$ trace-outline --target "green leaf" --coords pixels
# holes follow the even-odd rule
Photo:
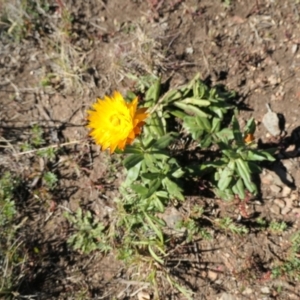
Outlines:
[[[165,120],[161,117],[155,112],[153,113],[152,113],[151,117],[147,122],[147,126],[154,137],[159,138],[165,135],[165,126],[163,120]]]
[[[245,135],[250,134],[254,134],[254,133],[256,129],[256,124],[254,118],[252,118],[249,120],[248,121],[244,129],[244,133]]]
[[[252,174],[256,173],[260,173],[261,172],[261,168],[257,165],[257,163],[249,161],[248,164],[250,170]]]
[[[158,191],[154,194],[157,194],[155,195],[161,198],[168,199],[168,193],[165,191]]]
[[[200,141],[199,145],[203,148],[207,148],[211,145],[212,139],[213,138],[209,135],[205,135]]]
[[[159,212],[163,213],[165,209],[165,208],[161,200],[157,197],[151,197],[154,199],[151,199],[152,203],[157,209]],[[156,191],[155,196],[158,196],[158,192],[157,193]]]
[[[228,128],[225,128],[223,129],[217,133],[216,134],[219,139],[225,143],[227,143],[232,140],[234,139],[233,131],[232,130]]]
[[[247,159],[251,161],[262,161],[266,160],[270,161],[274,161],[275,159],[272,155],[267,152],[258,150],[249,150]]]
[[[226,149],[222,150],[222,153],[228,157],[230,159],[236,159],[240,157],[240,156],[236,151],[229,149]]]
[[[120,151],[120,153],[125,154],[141,154],[142,152],[142,151],[141,147],[139,143],[138,143],[134,145],[127,145],[123,151],[118,150]]]
[[[159,178],[152,180],[149,184],[149,189],[147,194],[146,197],[147,198],[151,197],[157,190],[161,185],[162,182],[160,178]]]
[[[168,177],[164,178],[162,182],[163,184],[166,188],[169,194],[176,198],[177,199],[183,201],[184,199],[184,197],[182,193],[181,194],[182,190],[175,182],[171,181]]]
[[[245,189],[242,178],[239,178],[235,185],[232,188],[233,192],[238,195],[241,200],[245,199]]]
[[[161,84],[161,80],[159,77],[159,79],[155,81],[155,82],[147,91],[145,97],[145,101],[148,102],[148,106],[150,106],[156,103],[158,99],[160,94]]]
[[[240,130],[240,128],[237,118],[234,116],[233,115],[232,122],[234,138],[238,146],[239,145],[243,145],[244,143],[243,136]]]
[[[179,168],[171,174],[172,177],[177,178],[181,178],[185,173],[185,171],[181,168]]]
[[[144,213],[145,217],[147,221],[147,222],[152,229],[153,230],[154,230],[161,243],[165,242],[164,241],[163,233],[162,232],[154,223],[150,216],[145,212]],[[160,226],[163,224],[159,224]]]
[[[182,98],[182,94],[179,90],[175,89],[173,90],[171,90],[167,92],[164,96],[164,102],[169,103],[171,102]]]
[[[235,163],[234,161],[230,161],[227,167],[225,167],[220,175],[220,178],[218,182],[218,188],[222,191],[224,191],[230,184],[233,178],[232,176],[233,176],[234,171],[235,167]]]
[[[203,106],[205,107],[210,105],[211,103],[210,101],[197,98],[193,97],[190,98],[186,98],[180,102],[187,104],[191,104],[197,106],[201,106],[199,107]]]
[[[170,113],[176,117],[177,117],[181,119],[184,119],[182,118],[186,117],[186,113],[182,112],[184,111],[179,110],[175,110],[171,109],[170,112]]]
[[[128,170],[130,169],[142,161],[143,161],[144,157],[144,155],[142,154],[132,154],[128,156],[127,156],[124,161],[123,163],[124,167]]]
[[[257,188],[255,184],[251,181],[250,169],[247,163],[241,159],[237,159],[236,161],[237,169],[239,173],[243,180],[246,187],[250,193],[257,194]]]
[[[148,245],[148,248],[149,252],[154,259],[162,265],[164,264],[164,261],[158,256],[156,254],[153,250],[151,246],[152,245]]]
[[[169,145],[174,139],[175,138],[170,135],[172,134],[167,134],[163,136],[155,142],[152,146],[152,148],[160,149],[164,149],[169,146]]]
[[[143,197],[145,197],[147,194],[148,193],[148,189],[145,187],[139,184],[132,184],[130,187],[132,190]]]
[[[246,162],[239,158],[239,159],[236,160],[237,170],[238,168],[239,173],[243,179],[245,179],[249,181],[251,181],[250,170],[247,164],[247,162]]]
[[[138,163],[127,171],[127,174],[126,179],[124,183],[127,187],[129,185],[136,180],[139,176],[140,171],[142,163],[143,162],[140,162]]]
[[[221,120],[219,118],[215,117],[214,119],[213,117],[212,124],[211,132],[219,132],[220,130],[221,124]]]
[[[153,170],[155,168],[154,165],[155,161],[155,157],[149,153],[145,153],[144,156],[144,162],[147,167]]]
[[[147,173],[143,173],[141,176],[141,177],[146,179],[153,180],[161,177],[162,175],[163,174],[159,173],[154,172],[154,173],[149,172]]]
[[[186,104],[181,101],[176,101],[178,102],[174,102],[174,105],[185,111],[188,114],[194,115],[196,116],[203,117],[205,118],[209,116],[204,112],[198,108],[192,105]]]

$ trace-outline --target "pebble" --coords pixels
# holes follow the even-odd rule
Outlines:
[[[261,290],[262,293],[265,294],[269,294],[270,292],[270,288],[268,287],[262,287]]]
[[[289,196],[292,190],[290,187],[286,186],[284,186],[282,190],[282,196],[285,197]]]
[[[281,214],[284,215],[285,215],[291,211],[293,207],[293,200],[294,200],[292,196],[294,195],[290,196],[292,197],[287,197],[285,200],[286,206],[282,209]]]
[[[141,291],[137,294],[138,300],[149,300],[151,298],[149,293],[142,291]]]
[[[281,192],[281,187],[278,186],[274,184],[273,183],[270,187],[270,189],[273,193],[278,194]]]
[[[291,210],[291,207],[287,206],[281,210],[281,214],[284,215],[288,214]]]
[[[273,176],[269,173],[265,175],[261,178],[261,183],[263,184],[270,185],[273,181],[274,180]]]
[[[266,104],[268,112],[263,116],[262,121],[263,124],[268,131],[272,136],[279,136],[281,132],[280,128],[279,127],[279,118],[277,114],[271,110],[269,104]]]
[[[209,270],[207,274],[207,276],[211,281],[215,281],[218,277],[218,273],[211,270]]]
[[[283,208],[286,206],[285,201],[284,201],[280,199],[275,199],[274,201],[274,205],[275,204],[282,209]]]
[[[234,295],[226,293],[223,293],[220,298],[217,299],[220,300],[237,300],[237,299]]]
[[[272,205],[270,208],[270,211],[275,214],[279,215],[281,211],[280,207],[276,205]]]
[[[245,290],[241,293],[244,295],[251,295],[253,292],[254,291],[250,288],[249,287],[245,288]]]

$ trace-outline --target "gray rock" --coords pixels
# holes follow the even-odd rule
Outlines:
[[[263,117],[262,122],[265,127],[271,135],[275,136],[275,137],[280,135],[281,134],[281,130],[279,126],[279,118],[277,114],[271,110],[270,105],[268,104],[266,104],[268,111]]]

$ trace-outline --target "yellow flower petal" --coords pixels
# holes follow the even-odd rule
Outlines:
[[[137,109],[138,101],[137,96],[131,103],[127,103],[119,92],[115,91],[111,97],[105,96],[104,99],[97,99],[97,102],[92,105],[92,109],[87,111],[88,115],[87,118],[89,123],[88,123],[87,128],[91,129],[90,136],[94,139],[96,144],[100,145],[102,150],[109,149],[112,154],[116,148],[123,150],[127,144],[131,144],[134,140],[136,136],[140,134],[144,121],[148,115],[146,112],[147,108],[143,108]]]

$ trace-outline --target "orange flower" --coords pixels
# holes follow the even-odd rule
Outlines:
[[[131,103],[127,103],[119,92],[115,91],[111,97],[105,96],[104,99],[97,99],[97,102],[92,105],[92,110],[88,110],[88,116],[87,118],[89,122],[87,128],[91,129],[90,134],[95,141],[96,144],[100,145],[102,150],[109,149],[112,154],[118,146],[119,150],[124,150],[125,146],[132,143],[137,135],[141,134],[141,129],[144,124],[144,120],[149,116],[146,112],[147,108],[143,108],[137,109],[138,100],[137,96]]]
[[[255,139],[253,134],[251,133],[249,133],[245,136],[244,141],[246,144],[249,144],[255,140],[253,139]]]

